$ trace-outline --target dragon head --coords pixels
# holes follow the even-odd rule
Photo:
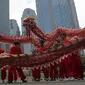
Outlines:
[[[26,28],[32,28],[36,26],[35,19],[35,18],[31,16],[26,18],[23,20],[23,26]]]

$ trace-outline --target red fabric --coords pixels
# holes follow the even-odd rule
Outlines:
[[[36,48],[36,51],[37,53],[46,51],[46,48],[44,47],[42,48]]]
[[[57,66],[54,62],[54,65],[50,64],[50,78],[53,79],[53,78],[57,78],[57,74],[58,76],[57,71]]]
[[[68,55],[68,60],[69,70],[69,74],[70,78],[71,76],[75,77],[75,73],[76,61],[75,63],[76,59],[75,56],[72,55]]]
[[[44,74],[44,77],[47,78],[49,77],[49,67],[44,67],[43,65],[42,70]]]
[[[6,79],[6,69],[7,68],[3,67],[1,69],[1,79],[4,80]]]
[[[0,54],[5,52],[4,51],[4,50],[0,48]]]
[[[36,74],[36,78],[40,79],[40,68],[36,68],[35,72]]]
[[[46,38],[44,34],[38,27],[34,27],[34,29],[32,29],[32,32],[37,36],[42,39],[46,40]]]
[[[67,77],[68,79],[69,75],[69,68],[68,61],[68,57],[65,57],[64,61],[65,65],[65,77]]]
[[[64,57],[63,55],[64,59],[61,59],[61,61],[59,65],[59,73],[60,71],[59,76],[61,78],[72,76],[73,76],[71,69],[72,67],[72,59],[70,54],[66,55],[69,57],[65,58],[65,55]],[[61,43],[65,46],[67,46],[70,42],[71,44],[71,42],[70,38],[66,37],[66,39]]]
[[[40,79],[40,68],[41,67],[32,69],[32,75],[34,79],[34,80],[39,79]]]
[[[9,53],[12,54],[22,54],[21,48],[13,46],[13,47],[10,48]]]
[[[71,42],[70,38],[67,37],[62,43],[65,47],[67,45]]]
[[[36,72],[35,74],[35,69],[32,69],[32,76],[35,81],[36,79],[36,75],[35,77]]]
[[[7,68],[3,67],[1,69],[1,78],[2,80],[6,79],[6,69]],[[0,48],[0,54],[6,52],[4,50]]]
[[[79,55],[79,51],[77,50],[76,50],[72,53],[75,55]]]
[[[14,81],[12,80],[17,80],[17,78],[16,67],[12,66],[8,66],[8,80]]]
[[[16,69],[22,81],[23,79],[24,81],[25,77],[24,74],[21,68],[22,67],[16,67]]]
[[[67,76],[65,77],[74,76],[75,75],[74,70],[75,64],[75,60],[73,56],[71,56],[71,54],[66,55],[68,56],[67,60],[66,57],[61,63],[61,64],[60,68],[61,66],[60,70],[63,69],[65,70],[61,71],[60,75],[61,77],[64,76],[62,77]],[[70,38],[66,37],[66,39],[61,43],[65,46],[69,45],[70,42],[71,44],[71,42]],[[63,66],[62,64],[63,62]]]
[[[53,71],[54,67],[51,63],[50,66],[50,78],[54,79],[52,78],[54,78],[54,74]]]
[[[54,61],[54,78],[58,78],[58,74],[57,65]]]
[[[74,69],[75,75],[74,77],[77,78],[82,78],[83,77],[83,73],[82,62],[79,55],[75,55],[74,58],[75,56],[75,61],[76,61]]]
[[[61,62],[59,64],[59,76],[60,78],[64,78],[65,74],[65,64],[64,59],[61,59]]]
[[[17,78],[17,76],[16,69],[18,73],[21,78],[21,80],[24,80],[25,78],[24,74],[21,68],[22,67],[13,66],[9,66],[8,73],[8,80],[13,80],[13,76],[14,76],[14,80],[18,79]],[[12,54],[22,54],[21,48],[13,46],[13,47],[10,48],[9,53]]]

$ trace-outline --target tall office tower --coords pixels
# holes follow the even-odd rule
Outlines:
[[[8,29],[9,25],[9,0],[0,0],[0,33],[9,34],[9,27]]]
[[[55,29],[54,15],[53,11],[52,2],[51,0],[36,0],[36,4],[37,18],[39,29],[40,27],[42,31],[46,33],[53,31],[54,27]]]
[[[9,0],[0,0],[0,33],[3,33],[9,35]],[[1,48],[3,48],[6,52],[7,48],[5,44],[1,44]]]
[[[76,10],[74,2],[74,0],[52,0],[52,2],[54,14],[56,27],[61,27],[59,26],[70,28],[79,28],[79,23],[78,22]]]
[[[33,16],[35,19],[36,23],[37,23],[35,11],[29,8],[26,8],[23,12],[23,14],[21,18],[21,23],[22,27],[21,25],[22,29],[22,35],[25,36],[26,35],[26,31],[24,27],[23,26],[23,20],[28,17],[31,16]],[[24,53],[30,53],[34,46],[31,44],[24,44],[23,47]]]
[[[53,31],[55,27],[62,27],[60,26],[71,28],[78,28],[79,26],[77,18],[77,16],[75,8],[74,1],[72,0],[36,0],[36,5],[37,9],[36,7],[37,12],[37,16],[38,26],[46,33]]]
[[[9,26],[10,30],[10,35],[13,36],[20,36],[20,32],[18,24],[16,20],[15,19],[11,19],[10,22]]]

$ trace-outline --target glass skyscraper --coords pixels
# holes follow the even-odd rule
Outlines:
[[[9,35],[10,32],[9,27],[9,0],[0,0],[0,33],[3,33]],[[6,51],[8,51],[8,44],[0,43],[0,47],[4,49]]]
[[[60,27],[75,28],[79,28],[78,19],[77,21],[77,16],[75,8],[75,5],[73,0],[36,0],[36,4],[37,14],[37,19],[39,28],[40,28],[46,33],[53,31],[56,27]]]
[[[44,31],[46,33],[53,31],[53,27],[52,26],[55,26],[53,25],[54,24],[54,21],[53,18],[54,16],[53,16],[53,12],[50,13],[50,11],[52,11],[52,10],[50,10],[50,8],[52,9],[52,3],[50,3],[51,0],[36,0],[37,20],[38,21],[38,26],[39,26],[39,28],[41,28],[43,32]],[[49,4],[50,3],[50,4]],[[51,4],[51,5],[50,4]],[[50,5],[50,6],[49,6]],[[51,18],[52,18],[52,19]],[[51,21],[52,21],[52,22]]]
[[[79,24],[78,23],[76,11],[75,7],[74,0],[52,0],[52,2],[54,14],[56,27],[61,27],[59,26],[70,28],[79,28]]]
[[[0,33],[9,34],[9,0],[0,0]]]

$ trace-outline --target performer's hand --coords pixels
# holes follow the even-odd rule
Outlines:
[[[11,54],[9,54],[9,57],[13,57],[13,55]]]

